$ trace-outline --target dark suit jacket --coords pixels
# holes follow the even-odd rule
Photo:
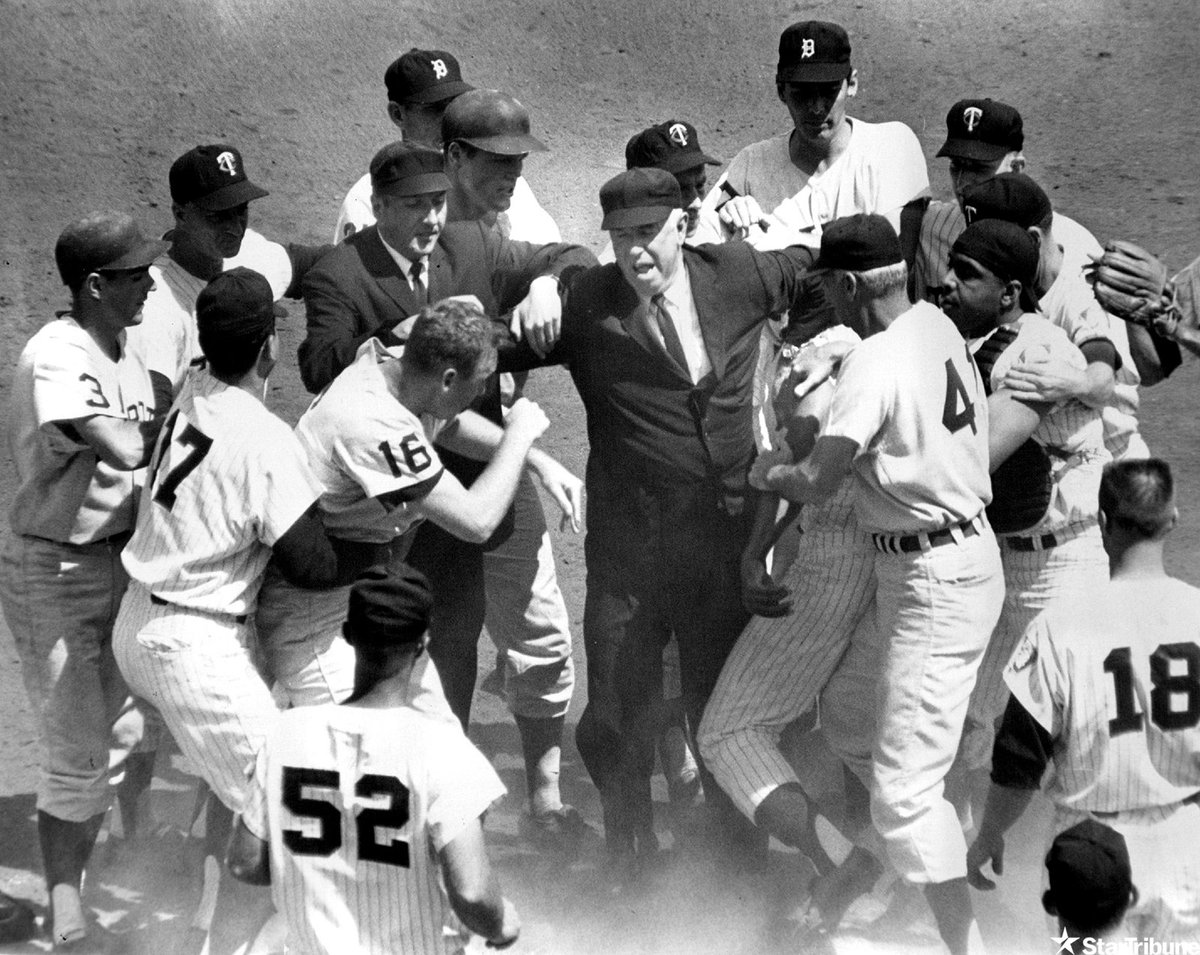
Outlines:
[[[682,253],[713,373],[696,385],[648,332],[639,300],[614,263],[584,271],[570,287],[564,304],[562,337],[545,362],[566,362],[585,406],[590,446],[587,481],[616,480],[675,487],[705,483],[726,495],[741,495],[753,451],[751,390],[761,327],[767,317],[786,311],[802,292],[802,278],[815,256],[800,247],[760,254],[743,243],[686,247]],[[501,367],[522,368],[542,363],[523,345],[509,343],[502,354]]]
[[[422,308],[373,226],[349,237],[309,270],[301,285],[307,312],[307,336],[299,349],[300,372],[305,385],[313,393],[321,390],[352,361],[359,346],[369,337],[379,337],[387,346],[401,343],[392,332],[395,325]],[[541,246],[508,240],[478,222],[447,223],[429,260],[429,297],[432,302],[451,295],[476,294],[488,315],[496,317],[512,309],[527,293],[530,282],[539,275],[553,274],[568,282],[572,273],[595,264],[595,257],[583,247],[560,244]]]

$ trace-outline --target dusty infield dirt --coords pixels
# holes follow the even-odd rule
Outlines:
[[[621,167],[626,137],[649,123],[680,116],[696,124],[708,152],[728,159],[743,145],[781,130],[787,118],[773,91],[776,38],[784,24],[807,17],[839,20],[849,29],[861,80],[852,115],[908,122],[925,146],[935,195],[949,191],[944,161],[935,159],[947,106],[964,95],[990,95],[1018,106],[1026,120],[1028,168],[1060,207],[1104,238],[1120,236],[1142,241],[1178,268],[1200,251],[1195,219],[1198,186],[1194,92],[1200,85],[1200,41],[1191,0],[1018,0],[969,4],[944,0],[749,3],[528,0],[383,2],[379,0],[184,0],[166,5],[146,0],[0,0],[0,256],[1,392],[24,341],[67,300],[53,269],[52,243],[65,223],[93,208],[126,208],[154,230],[171,223],[165,176],[172,158],[198,142],[228,141],[240,146],[252,177],[272,192],[252,207],[252,224],[272,238],[324,242],[330,235],[342,195],[393,131],[386,117],[382,73],[391,59],[410,46],[449,48],[460,57],[468,81],[513,92],[531,108],[535,132],[552,150],[527,162],[526,177],[569,239],[599,247],[596,188]],[[525,952],[750,952],[763,886],[718,886],[687,867],[669,869],[657,891],[611,900],[595,887],[596,845],[573,867],[557,871],[525,852],[515,831],[523,790],[516,735],[493,697],[480,697],[475,738],[493,756],[512,793],[488,823],[507,880],[527,916]],[[166,845],[136,861],[116,851],[102,852],[88,896],[124,951],[156,952],[184,945],[182,921],[190,909],[188,855]],[[36,745],[9,635],[0,633],[0,767],[0,886],[43,902],[32,817]],[[1143,428],[1151,447],[1176,464],[1183,520],[1172,551],[1173,570],[1200,582],[1199,442],[1189,399],[1198,377],[1193,365],[1143,395]],[[1036,902],[1041,835],[1036,822],[1017,833],[1003,890],[981,901],[984,932],[994,951],[1042,950],[1044,937]],[[545,443],[578,469],[586,455],[580,406],[565,374],[549,371],[537,377],[530,392],[550,409],[554,423]],[[287,323],[285,364],[272,384],[273,407],[293,421],[307,400],[295,372],[295,348],[303,334],[303,308],[296,304]],[[582,613],[582,539],[559,539],[560,574],[576,628]],[[881,939],[851,938],[838,948],[938,949],[927,934],[907,932]],[[570,747],[563,790],[595,820],[595,797]],[[178,813],[187,799],[174,780],[159,789],[164,807]],[[801,882],[789,858],[779,853],[773,869],[776,883]],[[14,480],[8,454],[0,462],[0,499],[8,506]]]

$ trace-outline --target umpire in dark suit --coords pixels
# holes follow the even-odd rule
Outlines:
[[[799,247],[761,254],[743,243],[685,247],[687,222],[676,177],[661,169],[632,169],[608,181],[600,191],[604,228],[611,233],[616,262],[583,272],[568,289],[559,337],[542,361],[566,363],[586,408],[590,453],[585,480],[588,494],[587,585],[584,630],[588,670],[588,704],[577,729],[577,746],[602,796],[606,841],[617,860],[636,869],[658,849],[651,817],[650,777],[653,763],[653,704],[662,692],[661,653],[671,633],[678,639],[685,708],[694,729],[726,658],[749,617],[740,600],[739,561],[748,532],[747,472],[755,450],[751,426],[751,388],[762,322],[790,307],[814,253]],[[742,848],[750,829],[705,772],[706,799],[717,805],[718,835],[734,835],[730,848]],[[538,363],[526,344],[501,361]]]

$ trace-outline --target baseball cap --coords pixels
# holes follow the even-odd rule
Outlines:
[[[777,83],[793,82],[806,83],[831,82],[848,78],[852,70],[850,59],[851,48],[847,33],[840,25],[824,21],[803,21],[789,26],[782,33],[779,40],[779,60],[776,78]]]
[[[486,89],[474,89],[457,97],[442,116],[442,141],[447,144],[458,141],[488,152],[504,155],[521,155],[534,151],[548,151],[546,146],[530,134],[531,125],[528,111],[516,98],[496,90]]]
[[[172,164],[169,174],[170,195],[173,201],[181,205],[192,203],[207,211],[220,211],[236,207],[255,199],[269,195],[268,191],[251,182],[246,175],[240,152],[234,147],[224,144],[198,145],[182,155]]]
[[[669,120],[643,130],[628,141],[625,151],[627,168],[650,167],[664,169],[672,173],[679,173],[703,164],[720,165],[721,161],[702,152],[695,127],[685,121]]]
[[[951,107],[946,116],[948,135],[946,141],[936,155],[987,161],[1000,160],[1006,153],[1022,150],[1024,141],[1023,124],[1019,112],[1012,106],[989,98],[960,100]]]
[[[451,53],[439,50],[424,50],[413,48],[391,63],[385,72],[384,80],[389,100],[403,104],[431,104],[451,99],[474,88],[462,80],[459,63]]]
[[[379,566],[369,568],[362,573],[351,587],[347,615],[343,630],[346,639],[353,647],[380,649],[396,645],[417,643],[427,630],[432,601],[432,596],[428,582],[422,573],[403,563],[389,569]]]
[[[169,248],[169,242],[146,240],[130,215],[118,211],[99,211],[90,214],[66,227],[60,235],[55,246],[56,263],[63,283],[74,288],[90,273],[98,271],[112,271],[136,269],[148,266],[161,254]]]
[[[266,339],[275,328],[276,311],[273,292],[269,283],[263,275],[249,268],[236,267],[217,276],[208,283],[198,296],[196,304],[196,319],[201,350],[207,355],[214,350],[213,346],[223,349],[237,341],[260,342]]]
[[[673,211],[682,208],[682,197],[679,185],[673,174],[664,169],[639,167],[627,170],[608,180],[600,189],[600,199],[603,215],[601,226],[604,230],[645,225],[663,220]]]
[[[903,261],[900,242],[895,230],[886,218],[877,214],[857,214],[834,220],[823,230],[819,255],[811,269],[834,269],[861,272],[896,264]]]
[[[1039,252],[1037,242],[1026,230],[1013,223],[997,219],[981,219],[970,224],[952,245],[951,254],[970,258],[986,268],[1003,281],[1018,280],[1022,286],[1022,306],[1030,310],[1036,309],[1036,298],[1032,292],[1039,262]]]
[[[1130,861],[1124,836],[1094,819],[1086,819],[1059,834],[1054,840],[1045,859],[1051,895],[1059,915],[1071,924],[1082,928],[1103,929],[1120,917],[1129,902],[1133,886]]]
[[[990,179],[972,185],[963,190],[962,203],[965,217],[968,223],[981,219],[1001,219],[1027,229],[1042,223],[1052,214],[1052,205],[1047,195],[1035,181],[1023,173],[1002,173]]]
[[[373,192],[380,195],[407,196],[448,191],[450,183],[444,171],[444,157],[440,151],[424,145],[397,140],[379,150],[372,159],[369,167]]]

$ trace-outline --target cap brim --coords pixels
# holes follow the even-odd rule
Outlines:
[[[780,83],[792,82],[801,83],[820,83],[837,81],[847,79],[851,74],[852,68],[850,63],[804,63],[779,68],[777,72],[776,81]]]
[[[155,240],[144,242],[116,259],[101,266],[97,271],[114,271],[136,269],[147,267],[170,248],[171,243],[164,241]]]
[[[948,138],[936,155],[938,157],[960,158],[984,161],[995,161],[1001,159],[1011,151],[1006,146],[989,143],[974,139],[960,139]]]
[[[664,158],[657,166],[671,173],[676,174],[705,165],[721,165],[722,162],[698,150],[693,151],[676,151]]]
[[[448,191],[450,187],[450,182],[447,176],[441,172],[432,172],[408,177],[404,179],[381,185],[373,185],[373,190],[377,195],[398,196],[421,195]]]
[[[663,221],[674,211],[679,207],[672,206],[640,206],[615,209],[605,213],[601,225],[601,230],[635,227]]]
[[[521,155],[533,152],[543,152],[548,151],[547,147],[532,135],[523,134],[464,138],[460,137],[457,141],[463,142],[483,151],[503,155]]]
[[[425,105],[444,102],[453,99],[466,92],[473,90],[473,86],[461,80],[457,80],[434,85],[408,97],[403,102],[408,103]]]
[[[193,204],[206,211],[221,211],[237,207],[253,200],[267,196],[269,192],[247,179],[219,189],[212,193],[194,200]]]

